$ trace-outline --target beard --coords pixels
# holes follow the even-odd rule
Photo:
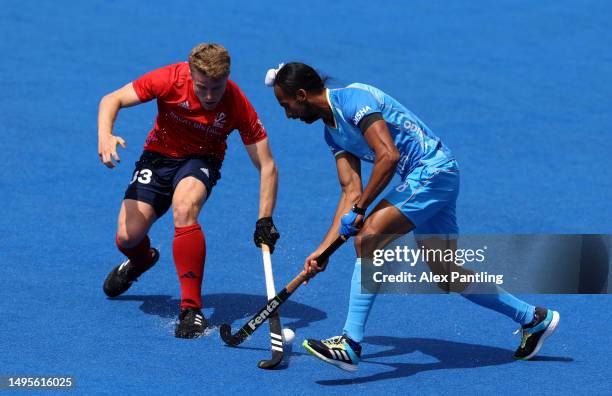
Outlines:
[[[308,124],[312,124],[313,123],[319,119],[319,117],[315,115],[311,115],[311,116],[302,117],[301,120],[302,121]]]
[[[307,104],[305,108],[305,113],[301,118],[300,116],[300,120],[308,124],[311,124],[318,120],[320,117],[317,113],[313,105]]]

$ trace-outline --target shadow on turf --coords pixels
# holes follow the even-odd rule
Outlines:
[[[255,314],[267,303],[265,296],[235,293],[202,295],[203,310],[212,309],[212,315],[207,318],[210,326],[218,326],[224,323],[231,323],[235,322],[234,327],[243,325],[245,320]],[[146,314],[159,316],[163,318],[176,319],[178,315],[178,309],[180,301],[167,295],[129,295],[110,299],[114,301],[137,301],[142,302],[139,308]],[[325,312],[315,308],[289,300],[282,305],[280,312],[283,322],[283,326],[293,329],[306,328],[311,323],[325,319],[327,316]]]
[[[208,319],[210,326],[217,327],[223,323],[238,322],[241,326],[244,320],[257,312],[267,301],[264,296],[243,294],[213,294],[202,296],[203,309],[213,309],[213,313]],[[129,295],[112,298],[113,301],[135,301],[143,303],[139,307],[145,314],[154,315],[168,319],[176,319],[180,301],[167,295]],[[307,327],[311,323],[322,320],[327,317],[326,313],[310,306],[294,302],[289,300],[282,305],[281,312],[284,327],[295,329]],[[274,370],[283,370],[289,367],[291,357],[301,353],[294,352],[291,344],[285,346],[285,357],[282,363]],[[240,345],[240,349],[255,350],[269,353],[269,349]]]
[[[463,368],[474,368],[507,364],[514,362],[518,364],[529,364],[529,362],[517,362],[512,358],[513,351],[495,347],[463,343],[437,339],[421,338],[405,338],[374,336],[365,338],[364,342],[366,351],[371,345],[389,347],[382,351],[363,355],[362,363],[385,366],[392,369],[368,376],[316,381],[318,384],[331,386],[338,385],[350,385],[411,376],[423,371],[440,370]],[[377,359],[411,354],[418,352],[430,356],[438,361],[433,363],[392,363],[377,361]],[[571,357],[537,357],[532,360],[539,361],[573,362]]]

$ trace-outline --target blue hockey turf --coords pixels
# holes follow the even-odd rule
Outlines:
[[[278,371],[257,369],[257,361],[270,356],[267,325],[239,348],[224,347],[216,327],[227,321],[238,327],[265,302],[265,283],[260,251],[251,242],[258,209],[258,177],[236,132],[231,137],[221,179],[200,218],[208,245],[203,295],[204,312],[214,327],[208,336],[195,340],[178,340],[173,335],[180,294],[172,257],[173,228],[170,214],[158,221],[149,236],[161,253],[161,261],[123,296],[110,301],[102,292],[102,282],[111,268],[123,260],[113,242],[120,202],[157,110],[154,102],[120,112],[114,132],[128,141],[119,167],[109,171],[97,157],[97,106],[102,96],[150,70],[185,59],[195,43],[221,42],[232,54],[232,77],[244,90],[266,126],[281,178],[275,221],[282,235],[273,258],[277,290],[293,278],[327,229],[340,192],[332,156],[324,142],[321,124],[309,125],[286,119],[270,88],[262,85],[266,69],[291,60],[310,62],[337,87],[357,81],[372,84],[393,95],[428,124],[456,154],[461,168],[461,191],[458,203],[459,226],[465,233],[611,233],[612,205],[612,103],[610,1],[424,1],[377,3],[359,1],[257,2],[116,1],[54,2],[6,0],[0,9],[0,145],[4,159],[0,171],[0,260],[0,376],[74,375],[77,394],[539,394],[610,394],[612,300],[609,295],[528,295],[525,300],[560,311],[562,323],[534,361],[514,362],[511,355],[519,342],[513,321],[454,295],[379,296],[370,317],[359,372],[350,374],[319,362],[299,346],[304,338],[325,338],[342,332],[355,253],[349,243],[336,254],[327,270],[301,289],[280,309],[284,326],[297,330],[292,353]]]

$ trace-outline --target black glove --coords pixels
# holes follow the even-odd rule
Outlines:
[[[254,234],[254,241],[256,246],[261,247],[262,243],[267,245],[270,249],[270,253],[273,253],[276,241],[281,237],[273,222],[272,217],[265,217],[260,219],[256,222],[256,226]]]

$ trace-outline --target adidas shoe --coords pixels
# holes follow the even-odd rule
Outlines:
[[[303,347],[310,353],[316,357],[324,361],[347,371],[353,372],[357,370],[357,365],[360,359],[361,351],[361,346],[346,336],[342,335],[329,338],[325,340],[320,340],[308,339],[303,341]]]
[[[544,342],[555,330],[560,320],[560,316],[558,312],[544,308],[537,307],[535,311],[533,322],[516,330],[515,333],[522,332],[521,343],[515,352],[514,359],[528,360],[537,354]]]
[[[159,258],[159,252],[156,248],[151,248],[151,263],[144,269],[136,269],[131,263],[129,259],[116,267],[110,272],[105,281],[103,287],[105,294],[109,297],[116,297],[122,294],[130,288],[133,282],[145,272],[155,265]]]
[[[176,327],[175,332],[175,337],[180,338],[188,338],[186,339],[198,338],[202,336],[207,326],[207,322],[200,309],[189,307],[187,308],[182,308],[179,314],[179,322]]]

